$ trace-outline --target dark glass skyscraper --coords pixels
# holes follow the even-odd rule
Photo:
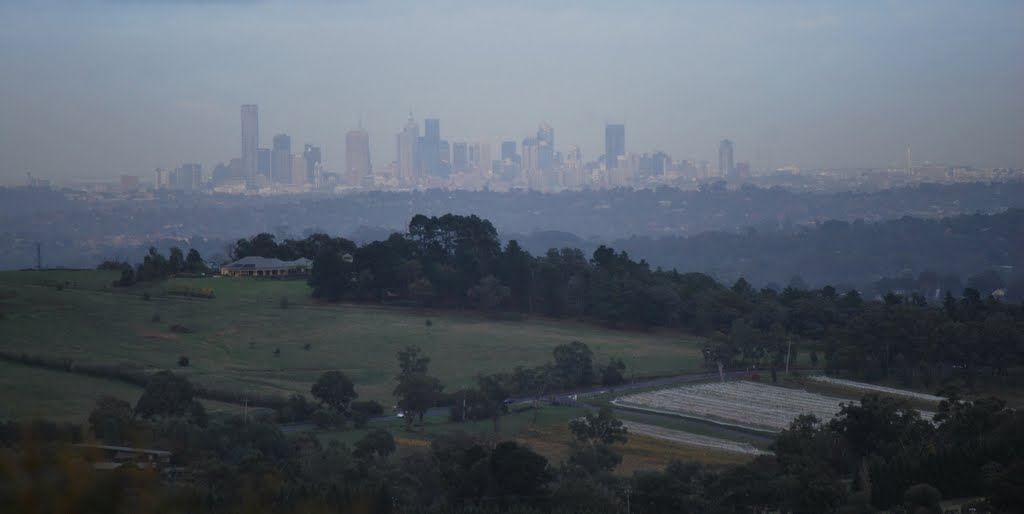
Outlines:
[[[425,174],[432,176],[438,176],[442,174],[441,142],[440,131],[440,123],[439,119],[433,118],[428,118],[424,120],[424,136],[422,137],[420,146],[422,167]]]
[[[733,142],[728,139],[720,141],[719,154],[719,173],[721,177],[732,177],[734,170],[734,153]]]
[[[316,184],[316,170],[318,166],[322,164],[322,160],[321,147],[309,144],[305,144],[303,155],[306,166],[306,181],[310,184]]]
[[[623,124],[607,124],[605,130],[605,161],[607,169],[616,169],[618,166],[618,157],[625,156],[625,129]]]
[[[290,136],[283,134],[274,135],[273,141],[271,171],[273,182],[289,184],[292,182],[292,167],[291,144]]]

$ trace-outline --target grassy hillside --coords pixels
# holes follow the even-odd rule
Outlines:
[[[613,331],[574,321],[535,319],[519,322],[490,320],[471,312],[429,311],[365,306],[320,304],[311,299],[305,282],[218,278],[180,279],[124,290],[108,288],[118,273],[94,271],[21,271],[0,273],[0,350],[154,369],[171,368],[185,374],[195,382],[215,387],[276,394],[307,393],[313,380],[326,369],[342,369],[354,379],[361,397],[391,403],[396,350],[417,343],[432,357],[431,370],[445,382],[449,390],[470,383],[474,375],[550,362],[553,347],[574,340],[586,342],[595,353],[596,364],[613,357],[622,358],[629,368],[626,374],[649,375],[669,374],[696,369],[701,359],[698,340],[675,333],[644,333]],[[45,385],[26,376],[24,385],[9,383],[0,398],[52,394],[38,390]],[[167,294],[188,287],[213,288],[214,299],[188,298]],[[178,356],[187,355],[192,363],[188,368],[178,368]],[[171,332],[172,324],[187,327],[192,333]],[[50,389],[58,392],[68,386],[56,380]],[[100,386],[80,385],[84,395]]]

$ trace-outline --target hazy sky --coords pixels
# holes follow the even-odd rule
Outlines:
[[[152,169],[198,160],[206,169],[240,154],[239,104],[259,103],[262,147],[279,131],[292,135],[294,148],[308,142],[322,145],[328,170],[344,159],[344,132],[354,127],[360,114],[369,133],[375,167],[395,159],[395,138],[411,107],[417,119],[440,117],[443,138],[490,142],[528,137],[543,120],[555,127],[557,149],[577,144],[588,161],[603,153],[603,124],[626,123],[628,152],[663,150],[677,158],[716,159],[718,140],[733,138],[738,160],[752,160],[755,167],[793,165],[812,167],[902,166],[908,144],[916,161],[1024,167],[1024,1],[703,2],[505,1],[200,1],[0,0],[0,183],[21,182],[27,171],[46,178],[111,177],[126,173],[151,177]]]

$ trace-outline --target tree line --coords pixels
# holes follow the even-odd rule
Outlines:
[[[154,247],[150,247],[142,262],[133,267],[129,262],[117,261],[105,261],[97,266],[97,269],[104,270],[121,271],[121,277],[113,282],[114,287],[129,287],[138,282],[159,281],[178,274],[201,274],[209,271],[208,267],[198,251],[192,247],[186,255],[178,246],[170,248],[169,255],[165,257]]]
[[[946,290],[943,302],[931,302],[917,291],[865,299],[856,289],[841,290],[831,286],[811,289],[797,279],[784,288],[756,288],[741,277],[729,287],[702,273],[653,268],[644,260],[633,260],[628,253],[601,246],[588,258],[577,248],[552,249],[537,257],[524,250],[513,239],[502,247],[492,223],[477,217],[448,214],[440,217],[414,216],[406,232],[359,246],[347,240],[320,235],[277,245],[269,233],[236,243],[236,252],[262,248],[266,256],[297,255],[314,260],[309,282],[313,296],[328,301],[345,301],[477,310],[490,316],[512,319],[531,314],[585,320],[620,329],[673,329],[706,336],[710,339],[704,354],[710,366],[763,368],[775,372],[802,352],[812,365],[864,379],[899,377],[908,385],[918,383],[929,387],[951,377],[973,382],[981,369],[1000,376],[1024,360],[1024,308],[969,287],[960,291]],[[943,285],[935,275],[934,287]],[[306,253],[290,254],[300,247]]]
[[[437,435],[425,446],[401,446],[388,430],[376,427],[351,444],[323,443],[314,434],[283,434],[276,425],[237,416],[207,416],[188,397],[187,382],[168,374],[153,375],[163,393],[157,397],[148,388],[135,407],[109,396],[99,399],[86,428],[43,421],[0,423],[0,509],[16,513],[29,502],[45,511],[54,500],[92,512],[372,512],[468,514],[585,514],[691,512],[731,514],[748,512],[825,513],[941,513],[941,499],[978,497],[963,512],[1014,512],[1024,501],[1021,477],[1024,472],[1024,414],[994,399],[943,402],[933,424],[901,401],[874,395],[843,405],[837,417],[826,422],[804,415],[774,439],[771,455],[762,455],[743,465],[715,469],[693,461],[673,461],[663,470],[646,470],[627,475],[614,473],[622,461],[620,445],[629,441],[628,431],[609,408],[599,409],[569,421],[568,453],[557,463],[516,441],[455,431]],[[92,467],[104,458],[67,445],[94,440],[173,450],[172,465],[163,472],[126,465],[110,473]]]

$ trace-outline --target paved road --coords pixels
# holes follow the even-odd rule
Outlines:
[[[608,393],[618,393],[633,390],[683,383],[691,383],[718,379],[718,373],[708,372],[695,372],[665,377],[642,379],[613,387],[599,386],[584,388],[546,395],[540,399],[564,404],[588,406],[585,402],[586,398]],[[278,427],[285,433],[292,433],[316,430],[316,424],[309,422],[282,424]],[[724,372],[726,380],[735,380],[747,376],[748,371],[741,370]],[[388,415],[371,418],[370,424],[382,424],[395,421],[397,417],[393,415]],[[534,397],[518,397],[510,399],[509,405],[528,405],[534,401]],[[427,410],[426,417],[448,414],[449,407],[437,407]],[[798,369],[802,374],[816,374],[822,371],[818,369]]]

